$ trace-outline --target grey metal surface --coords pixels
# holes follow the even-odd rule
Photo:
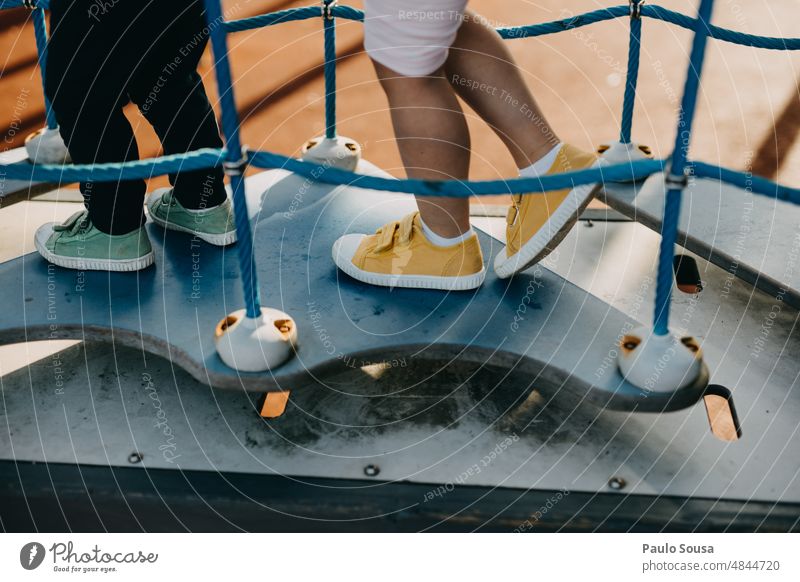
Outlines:
[[[0,174],[0,206],[4,206],[25,200],[36,194],[48,191],[52,189],[52,185],[45,183],[6,179],[4,175]],[[0,164],[9,164],[27,161],[28,157],[27,152],[24,147],[20,147],[0,152]]]
[[[168,361],[139,350],[104,344],[85,344],[1,379],[0,458],[28,461],[289,475],[301,482],[312,477],[366,479],[365,466],[372,464],[381,470],[374,480],[433,483],[416,502],[422,506],[434,495],[447,495],[448,484],[479,485],[609,493],[608,480],[617,476],[628,484],[617,493],[799,502],[800,399],[796,388],[800,374],[798,313],[710,264],[699,261],[706,289],[697,296],[677,295],[673,308],[674,326],[694,333],[702,340],[714,381],[731,389],[742,425],[742,439],[726,443],[711,436],[703,405],[661,415],[618,412],[592,406],[568,389],[552,394],[539,393],[537,378],[517,370],[470,366],[459,359],[446,365],[411,357],[368,367],[358,360],[345,371],[310,382],[296,384],[285,416],[268,421],[258,418],[250,395],[243,392],[211,390]],[[580,224],[547,261],[547,267],[606,300],[631,317],[649,319],[658,236],[637,223],[594,223],[593,228]],[[134,450],[143,453],[142,463],[130,465],[127,458]],[[595,329],[587,324],[581,332],[590,336]],[[761,351],[754,351],[758,338],[764,339]],[[762,328],[770,320],[766,337]]]
[[[705,386],[704,379],[673,393],[645,391],[624,381],[613,362],[622,333],[635,327],[636,321],[548,270],[538,267],[507,281],[498,280],[491,269],[482,288],[474,292],[447,293],[419,290],[378,288],[361,284],[336,271],[329,252],[336,238],[347,232],[369,232],[413,209],[411,197],[354,188],[316,184],[278,169],[248,178],[248,204],[252,216],[264,305],[281,308],[296,319],[300,345],[295,357],[270,374],[243,374],[224,366],[213,348],[213,329],[225,315],[242,307],[234,247],[223,250],[192,240],[191,236],[150,227],[158,267],[137,273],[74,272],[51,266],[34,253],[0,265],[0,276],[8,303],[0,315],[0,342],[64,338],[107,341],[161,355],[202,382],[221,388],[261,391],[286,389],[313,377],[345,370],[360,361],[380,362],[406,358],[466,361],[529,373],[543,392],[565,391],[598,404],[624,410],[659,410],[683,408],[696,402]],[[502,249],[497,242],[481,234],[486,262]],[[360,172],[385,174],[363,160]]]
[[[678,243],[733,274],[800,309],[800,206],[756,195],[751,192],[710,179],[692,179],[683,196]],[[664,176],[660,173],[652,175],[641,186],[613,185],[606,187],[605,200],[612,208],[660,232],[665,191]]]

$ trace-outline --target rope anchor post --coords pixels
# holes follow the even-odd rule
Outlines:
[[[699,7],[688,70],[678,118],[678,124],[670,168],[665,177],[665,198],[656,286],[654,323],[652,329],[638,328],[621,340],[618,362],[620,371],[627,381],[645,391],[673,392],[684,388],[703,390],[708,382],[708,371],[698,342],[690,336],[679,336],[669,330],[669,318],[674,280],[673,268],[679,223],[682,193],[688,185],[688,156],[692,127],[713,7],[713,0],[701,0]]]
[[[633,116],[637,90],[641,43],[642,17],[642,7],[646,0],[629,0],[630,22],[630,33],[628,57],[628,62],[619,141],[610,142],[599,146],[597,152],[603,159],[611,165],[622,164],[629,164],[635,161],[653,158],[651,150],[648,146],[635,143],[631,141]]]
[[[708,381],[708,371],[699,342],[693,336],[679,336],[669,331],[666,320],[671,302],[671,292],[664,298],[664,287],[672,288],[674,276],[671,268],[666,280],[660,271],[656,299],[656,323],[654,328],[639,327],[626,334],[620,343],[618,362],[621,374],[631,383],[647,392],[671,392],[689,387],[704,388]],[[664,270],[667,260],[674,265],[674,249],[678,222],[671,226],[665,221],[662,243],[659,271]],[[665,174],[665,187],[672,197],[679,195],[688,186],[689,180],[687,168],[681,174],[673,175],[671,171]]]
[[[293,355],[297,341],[297,329],[294,320],[284,312],[273,308],[261,307],[260,316],[254,318],[248,317],[244,309],[233,312],[224,318],[217,324],[214,335],[216,350],[223,362],[230,367],[242,372],[263,372],[274,369],[286,362]]]
[[[320,136],[307,141],[301,149],[301,160],[317,164],[323,167],[333,167],[349,171],[355,171],[361,158],[361,147],[355,140],[341,136],[335,136],[331,138]]]
[[[222,127],[226,144],[226,157],[223,166],[231,187],[237,236],[237,250],[245,307],[226,316],[215,326],[214,337],[216,350],[223,362],[230,367],[243,372],[264,372],[278,367],[290,358],[294,352],[297,339],[297,331],[294,319],[280,310],[262,307],[261,303],[250,218],[246,199],[244,173],[249,161],[248,151],[241,144],[239,130],[240,121],[236,110],[231,72],[229,63],[225,27],[213,24],[224,22],[220,0],[205,0],[206,15],[209,26],[222,112]]]
[[[294,352],[297,341],[297,329],[294,320],[286,313],[277,309],[261,306],[254,273],[255,265],[251,241],[249,254],[242,244],[239,249],[240,255],[248,255],[240,258],[244,276],[245,298],[249,308],[235,311],[221,320],[215,328],[214,337],[216,350],[223,362],[230,367],[243,372],[263,372],[276,368],[288,360]],[[247,148],[242,146],[242,157],[238,160],[226,160],[223,164],[224,172],[230,179],[235,201],[243,199],[244,173],[248,163]],[[235,209],[237,220],[237,232],[244,232],[244,225],[239,224],[240,209]],[[245,221],[250,221],[246,208],[242,211]],[[253,275],[248,276],[248,267]]]
[[[337,6],[338,0],[321,0],[321,14],[323,22],[324,38],[325,115],[325,135],[313,138],[305,143],[301,150],[301,157],[303,161],[314,163],[324,167],[332,167],[349,171],[355,171],[361,158],[361,147],[355,140],[337,135],[336,124],[336,55],[334,10]]]

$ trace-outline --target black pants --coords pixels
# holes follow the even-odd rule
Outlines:
[[[202,0],[52,0],[49,44],[45,88],[74,163],[98,163],[137,160],[139,152],[132,128],[122,109],[129,101],[134,102],[158,135],[166,154],[183,153],[197,148],[222,146],[215,117],[196,68],[208,40]],[[144,224],[143,204],[146,186],[142,179],[111,182],[82,182],[80,187],[93,224],[102,231],[113,234],[125,234]],[[175,195],[183,206],[193,209],[215,206],[225,200],[221,169],[211,169],[169,175]]]

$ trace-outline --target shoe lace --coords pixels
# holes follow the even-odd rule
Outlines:
[[[175,201],[173,195],[173,190],[171,189],[164,193],[160,200],[161,205],[168,206],[175,206]]]
[[[418,212],[414,212],[404,217],[398,221],[394,221],[376,230],[377,241],[373,249],[377,252],[382,252],[391,249],[396,243],[401,244],[407,244],[411,239],[413,231],[413,224]]]
[[[69,236],[74,236],[80,233],[88,231],[92,225],[89,218],[89,214],[87,210],[79,211],[70,216],[64,223],[55,225],[53,227],[53,231],[58,232],[68,232]]]

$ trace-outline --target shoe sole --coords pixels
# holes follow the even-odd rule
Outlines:
[[[35,240],[35,246],[40,255],[49,262],[57,266],[77,270],[90,270],[120,272],[132,272],[142,270],[154,264],[154,254],[152,251],[141,257],[134,259],[117,260],[113,259],[90,259],[60,256],[55,254]]]
[[[482,285],[486,275],[486,269],[482,268],[480,272],[470,275],[451,277],[416,275],[398,275],[374,273],[362,270],[355,266],[350,259],[339,261],[339,245],[337,240],[333,247],[332,253],[334,262],[339,269],[354,279],[369,284],[378,286],[400,288],[412,288],[451,291],[464,291],[476,289]]]
[[[152,210],[149,205],[145,205],[148,211],[148,215],[155,224],[167,230],[182,232],[193,235],[202,240],[215,246],[227,246],[237,241],[237,234],[235,230],[226,233],[214,234],[204,233],[166,221],[157,216]]]
[[[597,184],[588,184],[572,189],[567,197],[549,219],[522,247],[515,255],[508,258],[505,254],[505,248],[496,255],[494,263],[495,272],[499,278],[504,279],[527,269],[546,258],[560,243],[572,229],[580,216],[602,186]],[[605,164],[604,160],[599,160],[589,168],[595,168]],[[547,234],[552,232],[556,232],[551,237]]]

